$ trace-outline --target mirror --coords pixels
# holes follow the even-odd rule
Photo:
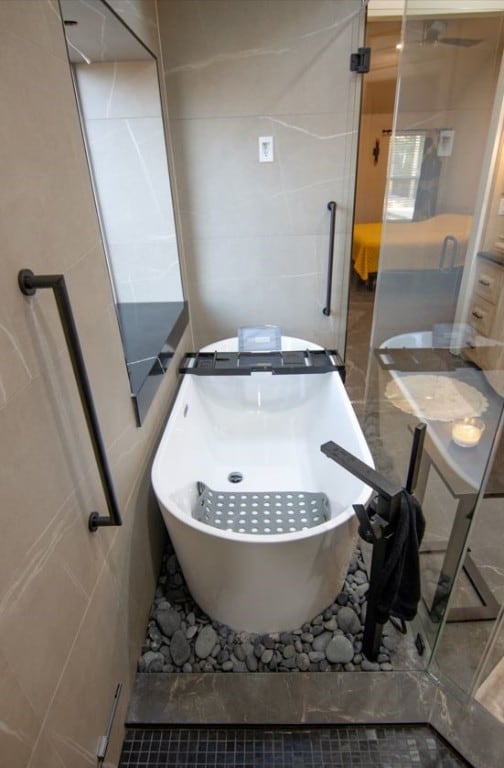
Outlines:
[[[69,57],[100,224],[138,425],[140,426],[188,322],[188,312],[183,293],[156,58],[103,0],[60,0]]]

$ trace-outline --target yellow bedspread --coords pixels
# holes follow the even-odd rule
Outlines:
[[[382,223],[363,223],[354,225],[353,238],[353,249],[352,256],[355,270],[362,280],[366,281],[371,273],[377,273],[382,233]]]
[[[430,219],[416,222],[386,222],[384,230],[381,222],[364,223],[354,225],[352,256],[355,270],[362,280],[367,280],[369,275],[377,272],[380,255],[380,249],[383,237],[382,269],[439,269],[445,238],[450,238],[446,245],[446,250],[444,267],[463,265],[472,223],[472,216],[460,214],[441,214]]]

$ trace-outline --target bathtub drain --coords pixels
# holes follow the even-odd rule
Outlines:
[[[235,471],[236,472],[231,472],[228,476],[228,481],[235,484],[240,482],[243,480],[243,476],[241,472]]]

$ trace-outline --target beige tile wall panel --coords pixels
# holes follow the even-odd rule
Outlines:
[[[36,716],[15,675],[0,650],[0,721],[2,725],[0,733],[0,743],[2,762],[10,768],[25,768],[29,761],[33,745],[39,732],[41,719]]]
[[[343,349],[351,237],[357,125],[353,117],[358,106],[359,78],[349,74],[350,53],[361,44],[362,23],[355,19],[361,5],[355,2],[283,1],[230,2],[213,0],[203,3],[173,0],[159,4],[164,66],[188,276],[188,288],[196,347],[234,333],[241,324],[280,323],[282,331]],[[328,200],[338,202],[332,315],[329,319],[321,313],[325,303],[329,224]],[[274,136],[275,162],[268,164],[258,162],[258,136]]]
[[[176,386],[176,362],[165,378],[141,430],[136,427],[73,90],[57,3],[53,0],[0,2],[0,99],[7,105],[0,123],[0,226],[2,233],[2,279],[0,283],[0,508],[3,516],[0,551],[0,762],[12,768],[87,767],[96,762],[96,747],[105,729],[115,687],[121,681],[124,687],[107,758],[112,765],[117,761],[123,733],[122,724],[154,589],[165,532],[149,486],[150,460]],[[89,533],[86,519],[94,508],[106,515],[107,511],[52,291],[39,291],[31,300],[22,295],[17,284],[18,271],[25,266],[40,274],[61,273],[65,275],[124,525]],[[147,29],[156,40],[154,2],[121,3],[140,28]],[[190,330],[185,334],[180,350],[190,347]]]

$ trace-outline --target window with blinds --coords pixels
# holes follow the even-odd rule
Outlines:
[[[390,147],[391,156],[390,175],[388,185],[388,193],[386,203],[386,220],[412,221],[415,205],[415,201],[420,174],[426,135],[424,131],[416,133],[408,132],[406,133],[398,133],[392,137]]]

